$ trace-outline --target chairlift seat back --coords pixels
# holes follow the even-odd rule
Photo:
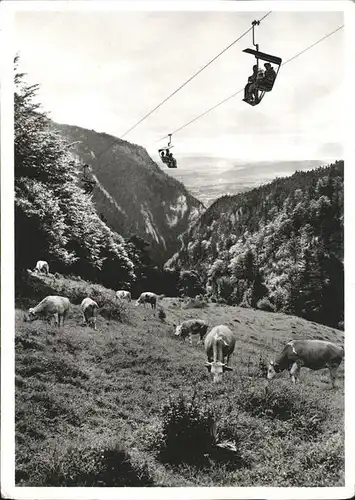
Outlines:
[[[265,61],[275,64],[279,65],[280,66],[282,62],[282,58],[258,51],[248,48],[243,50],[243,52],[254,55],[256,58]]]

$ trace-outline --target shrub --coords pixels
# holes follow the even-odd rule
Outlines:
[[[129,310],[127,304],[122,301],[119,301],[113,298],[105,296],[106,297],[101,297],[101,301],[99,303],[99,311],[100,315],[109,320],[117,320],[123,323],[127,323],[129,320]]]
[[[206,454],[211,451],[215,443],[215,424],[213,411],[205,405],[196,402],[194,395],[189,403],[182,394],[176,401],[171,400],[162,408],[162,437],[160,447],[159,459],[164,462],[175,463],[189,463],[200,464],[204,463]]]
[[[270,312],[275,312],[275,307],[270,301],[268,298],[261,298],[257,303],[257,309]]]
[[[208,306],[208,300],[203,296],[196,296],[198,297],[188,299],[186,303],[184,305],[185,308],[207,308]]]

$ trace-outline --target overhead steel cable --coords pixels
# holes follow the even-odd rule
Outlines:
[[[177,93],[197,76],[215,61],[224,53],[236,43],[239,41],[247,34],[253,29],[251,27],[240,36],[226,47],[207,63],[189,78],[174,91],[144,116],[135,124],[129,129],[120,137],[121,139],[124,137],[141,123]],[[270,11],[262,17],[259,21],[260,22],[266,18],[272,11]]]
[[[97,155],[95,159],[97,159],[106,152],[120,140],[124,138],[124,137],[141,123],[158,109],[190,82],[215,61],[224,53],[247,34],[252,30],[252,27],[247,30],[235,40],[226,47],[219,53],[195,73],[168,96],[150,111],[145,115],[119,138],[114,140],[110,145]],[[269,11],[258,21],[260,22],[264,20],[273,11]]]
[[[202,113],[185,124],[173,131],[171,134],[175,134],[185,128],[189,125],[201,118],[218,107],[234,97],[243,91],[244,87],[233,94],[227,97],[212,107]],[[309,46],[304,49],[280,65],[283,66],[290,62],[312,48],[326,39],[344,27],[344,25],[342,25],[330,33],[329,33]],[[154,144],[163,140],[169,137],[166,135],[154,142]]]

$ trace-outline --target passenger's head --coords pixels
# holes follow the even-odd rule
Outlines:
[[[254,65],[253,67],[253,71],[256,72],[258,69],[258,65]]]
[[[264,65],[267,71],[268,70],[272,68],[270,67],[272,67],[270,63],[266,62],[268,63],[265,63]]]

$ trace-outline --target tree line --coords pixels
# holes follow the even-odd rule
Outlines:
[[[344,322],[344,267],[343,263],[344,245],[343,225],[344,221],[343,185],[344,179],[344,161],[337,162],[306,172],[297,172],[288,178],[278,178],[269,184],[245,193],[219,198],[183,236],[180,250],[166,265],[175,270],[190,270],[200,277],[199,287],[204,286],[215,300],[233,304],[293,314],[318,322],[337,327]]]

